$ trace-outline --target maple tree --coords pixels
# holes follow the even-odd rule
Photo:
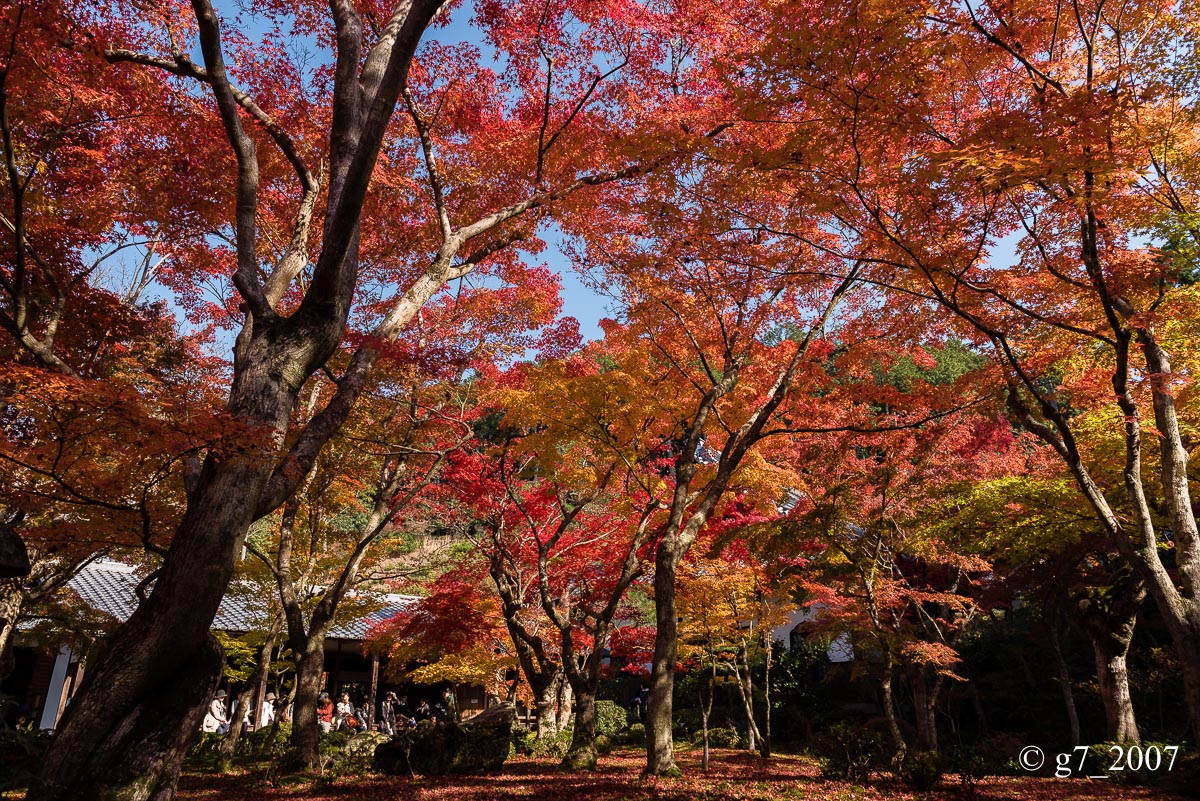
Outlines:
[[[298,490],[323,447],[346,422],[385,343],[394,341],[432,297],[472,271],[521,272],[508,247],[524,237],[534,249],[539,222],[553,205],[661,167],[677,147],[685,151],[704,135],[688,123],[705,91],[706,59],[684,54],[664,61],[669,35],[704,31],[702,11],[669,5],[602,16],[587,2],[480,4],[474,21],[505,60],[500,73],[484,66],[478,48],[419,43],[445,3],[267,4],[255,9],[260,36],[201,0],[159,6],[64,4],[49,6],[61,15],[45,28],[30,24],[25,2],[6,10],[7,79],[16,55],[64,62],[75,71],[63,86],[112,88],[131,110],[114,158],[95,160],[156,181],[172,169],[188,180],[163,203],[149,193],[116,194],[112,207],[125,212],[133,194],[154,226],[195,226],[154,280],[178,296],[188,315],[235,340],[224,413],[239,435],[197,453],[181,518],[150,595],[91,669],[60,730],[30,798],[65,798],[118,786],[138,797],[170,797],[181,758],[216,673],[220,653],[206,633],[250,523],[275,511]],[[17,307],[26,275],[51,284],[54,274],[27,269],[42,237],[33,218],[16,219],[11,299]],[[350,352],[333,394],[306,420],[292,414],[306,385],[344,345]],[[54,324],[13,319],[9,329],[26,353],[60,374],[76,369],[45,354]],[[178,120],[164,139],[137,121],[137,112],[157,103]],[[282,44],[289,34],[305,37],[319,57],[306,64]],[[16,149],[6,123],[7,179],[17,190],[30,172],[13,170]],[[93,240],[108,241],[127,230],[102,221],[87,225]],[[86,177],[86,169],[65,165],[64,181]],[[144,160],[124,156],[161,145]],[[44,86],[26,99],[36,109]],[[389,125],[398,104],[405,118]],[[348,323],[359,333],[346,342]]]
[[[1014,419],[1055,449],[1116,549],[1138,571],[1171,632],[1185,677],[1185,699],[1195,736],[1200,736],[1200,658],[1197,653],[1197,528],[1190,498],[1186,408],[1193,337],[1181,335],[1194,318],[1190,272],[1195,158],[1194,26],[1188,24],[1191,4],[1130,3],[1119,6],[1083,2],[956,5],[845,6],[845,15],[810,16],[802,5],[780,18],[781,24],[752,64],[758,115],[782,141],[760,163],[787,166],[793,181],[822,181],[839,199],[840,253],[868,260],[872,280],[890,286],[990,353],[1002,373]],[[1121,486],[1108,488],[1097,476],[1105,465],[1082,441],[1080,411],[1098,413],[1121,443]],[[1117,513],[1119,494],[1129,499],[1129,520]]]
[[[572,693],[574,719],[571,744],[562,764],[573,769],[594,769],[597,761],[595,704],[608,648],[621,623],[624,593],[644,575],[657,501],[650,500],[640,485],[640,477],[609,449],[595,449],[562,412],[561,403],[566,400],[580,421],[596,410],[585,405],[588,399],[561,386],[562,368],[554,364],[500,395],[512,407],[501,420],[503,442],[474,458],[458,458],[449,474],[469,519],[466,530],[485,558],[521,663],[532,686],[539,691],[539,718],[549,718],[554,675],[559,672]],[[555,634],[548,641],[529,624],[537,622]],[[533,421],[524,437],[512,428],[522,420]],[[546,393],[546,382],[557,384],[562,393]],[[525,604],[541,611],[531,621]],[[577,365],[588,356],[572,356]],[[582,377],[597,371],[574,371]]]
[[[706,752],[701,764],[707,769],[709,745],[708,721],[714,693],[712,682],[719,672],[735,677],[747,723],[748,748],[760,750],[764,757],[771,757],[770,711],[771,670],[774,645],[771,638],[777,627],[788,621],[787,612],[793,603],[788,580],[752,554],[746,544],[739,542],[725,547],[714,557],[688,557],[681,566],[679,592],[681,656],[685,662],[695,659],[700,670],[710,670],[707,698],[701,698],[703,745]],[[759,728],[754,711],[754,688],[751,666],[761,656],[765,663],[764,686],[766,709],[763,729]]]

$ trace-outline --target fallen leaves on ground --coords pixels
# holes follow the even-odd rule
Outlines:
[[[179,801],[252,798],[267,801],[393,801],[491,801],[495,799],[525,799],[537,801],[950,801],[968,798],[951,775],[937,792],[917,793],[892,780],[882,779],[865,786],[823,779],[811,759],[795,756],[778,756],[765,763],[747,752],[728,751],[715,753],[708,773],[701,773],[699,753],[680,753],[677,758],[684,777],[640,779],[645,756],[639,751],[626,750],[604,757],[595,773],[565,774],[551,761],[517,757],[507,762],[502,773],[494,775],[412,779],[404,777],[370,775],[341,778],[330,784],[307,784],[275,788],[248,775],[185,775],[180,784]],[[1116,787],[1103,781],[1046,779],[1033,777],[995,777],[977,785],[975,801],[1107,801],[1118,797],[1124,801],[1182,801],[1180,796],[1149,788]]]

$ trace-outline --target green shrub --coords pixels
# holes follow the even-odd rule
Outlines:
[[[292,728],[290,723],[281,722],[277,724],[278,730],[274,739],[270,745],[270,752],[265,751],[271,732],[271,725],[261,728],[242,736],[238,744],[238,755],[253,758],[265,758],[273,760],[283,756],[290,747]]]
[[[636,746],[645,745],[646,741],[646,733],[645,726],[640,723],[632,723],[621,736],[621,740],[623,744]]]
[[[726,748],[735,749],[741,747],[743,743],[743,739],[739,731],[731,726],[724,726],[709,729],[709,743],[711,748]],[[691,742],[696,745],[703,745],[703,728],[692,736]]]
[[[821,762],[822,774],[827,777],[865,783],[871,772],[885,767],[887,750],[884,739],[879,733],[853,725],[842,723],[830,727],[814,738],[813,753]]]
[[[935,751],[913,751],[906,754],[899,768],[898,774],[900,779],[911,788],[920,792],[926,792],[933,789],[940,783],[944,773],[944,759]]]
[[[614,742],[608,735],[598,734],[595,739],[594,745],[597,753],[601,755],[606,755],[612,752],[614,746]]]
[[[1140,786],[1150,786],[1164,784],[1170,777],[1172,772],[1167,769],[1171,762],[1171,753],[1162,749],[1176,744],[1159,742],[1144,741],[1140,744],[1131,743],[1106,742],[1090,746],[1086,767],[1087,773],[1093,775],[1106,774],[1110,780],[1117,784]],[[1148,760],[1147,753],[1156,750],[1160,760]],[[1150,764],[1154,764],[1157,769],[1151,769]],[[1136,749],[1136,753],[1131,754],[1131,749]],[[1176,758],[1176,768],[1180,764]],[[1121,748],[1120,754],[1115,750]]]
[[[616,735],[627,726],[628,718],[626,710],[615,702],[610,700],[600,700],[595,702],[595,726],[597,734],[612,737]]]
[[[515,726],[512,735],[512,752],[527,756],[532,755],[537,739],[536,732],[521,726]]]
[[[567,728],[551,736],[544,736],[535,740],[531,753],[535,758],[545,758],[562,759],[568,753],[573,733],[572,728]]]

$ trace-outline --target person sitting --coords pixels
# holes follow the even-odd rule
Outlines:
[[[317,712],[318,724],[322,733],[328,733],[332,730],[335,707],[332,700],[327,692],[321,692],[316,709]]]
[[[349,693],[343,692],[336,706],[335,715],[335,729],[340,730],[349,726],[349,719],[354,715],[354,707],[350,700]]]
[[[427,701],[423,699],[419,703],[414,714],[415,720],[420,721],[428,720],[434,715]]]

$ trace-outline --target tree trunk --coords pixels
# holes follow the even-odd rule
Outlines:
[[[313,770],[318,764],[318,750],[319,728],[316,708],[319,695],[322,689],[321,682],[324,669],[324,636],[309,637],[300,651],[293,644],[293,652],[296,656],[296,678],[290,750],[284,761],[288,767],[305,770]]]
[[[18,579],[0,580],[0,682],[5,681],[15,667],[15,659],[12,652],[12,644],[23,605],[24,593],[22,582]]]
[[[184,755],[198,732],[209,702],[216,690],[223,661],[221,646],[211,634],[205,633],[196,648],[189,649],[191,660],[182,664],[169,680],[155,685],[157,693],[151,702],[136,705],[122,719],[123,725],[114,731],[91,752],[71,755],[71,763],[76,772],[71,775],[58,770],[45,772],[37,785],[39,796],[86,801],[170,801],[174,795]],[[99,693],[77,699],[67,710],[64,722],[70,717],[81,701],[97,702]],[[69,729],[60,724],[61,738],[65,733],[80,737],[80,729]],[[97,671],[89,671],[83,682],[96,682]],[[111,647],[101,658],[111,666]],[[46,779],[46,773],[55,780],[51,785]]]
[[[936,700],[929,690],[927,669],[925,665],[918,664],[913,666],[911,673],[912,677],[917,735],[918,739],[918,748],[923,751],[936,751],[938,747],[938,738],[936,726]]]
[[[1054,653],[1058,678],[1068,718],[1072,748],[1082,743],[1080,727],[1069,670],[1061,644],[1061,639],[1057,625],[1052,622],[1049,627],[1052,649]]]
[[[574,690],[575,701],[574,724],[570,748],[562,763],[563,768],[574,771],[593,770],[597,767],[598,756],[595,745],[596,732],[595,693],[591,687]]]
[[[711,673],[708,678],[707,685],[707,698],[702,690],[698,690],[702,723],[703,748],[702,759],[702,771],[707,773],[710,761],[710,749],[709,722],[715,694],[716,670],[716,661],[713,657],[711,667]]]
[[[650,681],[650,691],[645,714],[647,741],[647,762],[646,773],[650,775],[678,775],[679,771],[674,760],[672,696],[677,655],[678,633],[678,616],[675,593],[676,566],[678,561],[664,539],[657,552],[654,585],[657,629]]]
[[[1104,655],[1098,649],[1095,654],[1099,687],[1106,714],[1108,740],[1119,742],[1141,742],[1131,699],[1125,654]]]
[[[246,689],[238,696],[239,712],[231,722],[228,736],[221,742],[221,752],[228,759],[236,755],[237,746],[244,731],[247,717],[244,712],[245,706],[251,706],[249,718],[253,727],[257,728],[260,715],[262,692],[269,670],[271,658],[278,630],[277,617],[270,624],[263,646],[259,649],[254,671],[247,681]]]
[[[201,691],[217,685],[221,651],[208,630],[231,577],[244,534],[254,518],[256,505],[271,470],[271,457],[260,453],[239,457],[213,454],[207,461],[150,596],[138,606],[127,622],[108,637],[104,650],[93,662],[47,751],[42,770],[28,791],[28,801],[73,801],[96,798],[113,798],[130,801],[172,797],[182,757],[203,716],[208,693],[182,692],[178,689],[184,675]],[[278,405],[284,425],[291,403],[287,392],[263,390],[262,406]],[[194,711],[181,706],[186,698],[198,704]],[[211,677],[196,673],[205,668],[215,671]],[[174,698],[176,705],[163,704],[166,697]]]
[[[570,681],[566,678],[565,674],[561,674],[558,683],[556,694],[557,711],[556,724],[557,731],[565,731],[571,721],[574,692]]]
[[[539,690],[535,686],[537,738],[541,739],[555,736],[558,732],[556,708],[557,694],[557,681],[549,681]]]
[[[890,655],[886,658],[884,671],[881,682],[884,715],[888,724],[889,733],[892,739],[896,752],[893,758],[893,764],[898,765],[903,761],[907,750],[906,744],[899,726],[896,714],[893,695],[893,663]]]
[[[735,671],[738,682],[739,692],[743,705],[743,710],[747,720],[747,747],[752,751],[758,750],[761,737],[754,715],[753,702],[753,687],[747,645],[743,640],[739,653]]]
[[[766,657],[764,680],[765,713],[764,722],[764,728],[761,734],[760,754],[764,759],[768,759],[772,756],[771,737],[771,673],[774,643],[769,641],[768,634],[765,652]]]

